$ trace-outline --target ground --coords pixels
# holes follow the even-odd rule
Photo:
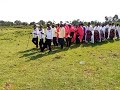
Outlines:
[[[120,90],[120,40],[109,41],[105,41],[101,43],[94,44],[85,45],[87,44],[78,45],[74,45],[73,44],[71,48],[64,48],[64,50],[61,50],[60,47],[56,48],[54,48],[52,52],[48,53],[48,50],[43,53],[40,52],[39,49],[35,49],[35,47],[31,41],[32,35],[29,34],[32,30],[33,29],[17,28],[1,28],[0,31],[0,90]],[[27,46],[27,42],[28,44],[29,42],[28,47]]]

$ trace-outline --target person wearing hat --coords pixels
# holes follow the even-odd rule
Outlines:
[[[41,49],[42,53],[47,46],[49,47],[49,52],[51,52],[51,44],[53,37],[52,30],[50,26],[50,24],[47,24],[46,34],[46,38],[45,45],[44,44],[42,51]]]
[[[44,45],[44,28],[43,30],[42,26],[40,26],[39,33],[39,37],[40,39],[39,44],[41,52]]]
[[[38,47],[38,38],[39,30],[37,26],[35,25],[34,24],[34,29],[32,33],[33,34],[33,38],[32,41],[36,46],[37,49]]]

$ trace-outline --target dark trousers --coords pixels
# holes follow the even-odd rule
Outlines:
[[[112,29],[111,28],[109,37],[112,41],[115,36],[115,31],[116,30]]]
[[[71,45],[71,38],[69,37],[67,38],[66,39],[67,47],[70,47]]]
[[[61,49],[63,49],[64,43],[64,38],[59,38],[58,41],[61,46]]]
[[[116,29],[116,36],[118,40],[120,36],[119,35],[118,31]]]
[[[51,39],[46,39],[45,44],[43,47],[42,51],[42,53],[47,46],[49,47],[49,51],[51,51]]]
[[[54,46],[58,46],[57,39],[57,37],[53,37],[53,42]]]
[[[76,37],[76,44],[80,44],[79,34],[77,34]]]
[[[74,36],[74,32],[71,32],[70,35],[71,38],[75,37]]]
[[[33,38],[32,41],[36,46],[37,49],[38,47],[38,36],[37,38]]]
[[[40,39],[39,44],[41,52],[44,45],[43,39]]]

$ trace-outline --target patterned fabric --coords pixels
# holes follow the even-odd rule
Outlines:
[[[110,37],[109,35],[110,39],[113,39],[115,36],[115,31],[116,30],[112,29],[110,31]]]
[[[98,30],[94,30],[94,42],[96,42],[100,40],[99,33],[99,31]]]
[[[91,41],[92,32],[89,30],[87,30],[86,33],[86,41],[89,41],[87,42]]]
[[[101,30],[100,29],[101,40],[104,40],[104,32]]]
[[[109,38],[108,37],[108,28],[106,28],[105,33],[105,39]]]
[[[116,31],[116,37],[119,38],[119,34],[117,30]]]

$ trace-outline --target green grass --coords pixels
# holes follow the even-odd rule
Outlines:
[[[53,52],[49,53],[46,50],[43,54],[37,49],[33,48],[36,47],[31,43],[32,34],[29,40],[29,44],[27,50],[26,48],[29,36],[31,29],[11,28],[7,28],[9,29],[4,29],[0,30],[0,90],[120,90],[120,40],[108,41],[107,41],[93,45],[74,45],[70,48],[64,48],[64,50],[59,50],[60,47],[56,48],[53,49]],[[80,64],[81,60],[85,64]]]

